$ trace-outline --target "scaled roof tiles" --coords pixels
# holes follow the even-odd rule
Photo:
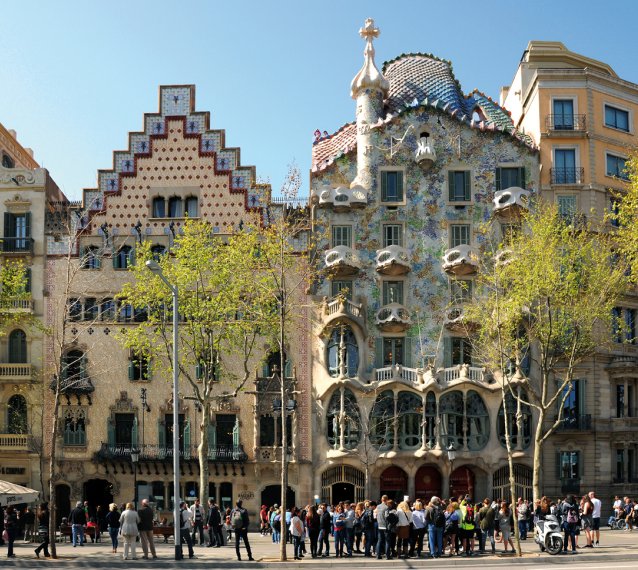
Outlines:
[[[533,146],[533,141],[529,136],[516,130],[508,112],[489,97],[477,90],[467,95],[463,93],[460,85],[454,76],[450,62],[428,54],[404,54],[384,64],[383,73],[391,85],[385,104],[386,117],[384,123],[390,118],[418,106],[426,106],[438,109],[477,129],[507,132],[524,145]],[[324,169],[340,156],[356,148],[356,123],[350,123],[340,128],[337,132],[314,143],[312,157],[312,171],[318,171]],[[485,120],[472,121],[473,112],[478,106]]]

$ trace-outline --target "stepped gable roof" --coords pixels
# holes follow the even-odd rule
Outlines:
[[[313,172],[319,171],[325,168],[334,162],[334,160],[356,148],[356,123],[349,123],[344,125],[336,132],[313,143],[312,154],[312,163],[311,168]]]
[[[389,122],[395,117],[407,111],[420,106],[427,106],[444,112],[478,130],[506,132],[521,144],[534,148],[534,143],[530,136],[516,130],[509,112],[488,96],[476,89],[466,96],[453,72],[451,63],[430,54],[417,53],[413,54],[403,54],[383,65],[382,72],[391,85],[385,103],[386,116],[379,121],[378,125]],[[336,158],[356,148],[356,123],[349,123],[333,134],[314,143],[313,150],[312,172],[320,171],[330,165]],[[473,111],[479,107],[484,120],[476,121],[472,120]]]

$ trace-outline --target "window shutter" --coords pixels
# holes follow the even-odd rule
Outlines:
[[[80,376],[79,381],[82,382],[86,379],[87,375],[87,359],[85,355],[83,355],[80,360]]]
[[[134,417],[134,418],[132,430],[131,435],[131,445],[135,447],[137,447],[138,443],[138,435],[139,429],[137,416]]]
[[[444,343],[444,353],[443,358],[444,368],[450,367],[452,364],[452,337],[446,337],[443,339]]]
[[[454,171],[449,171],[448,173],[449,187],[449,200],[452,201],[454,200],[455,192],[455,184]]]
[[[113,268],[116,269],[120,269],[119,264],[119,251],[113,254],[112,259]]]
[[[501,190],[501,168],[496,168],[495,183],[495,190],[497,191]]]
[[[397,197],[398,201],[402,201],[404,197],[403,176],[403,172],[398,170],[397,175]]]
[[[519,170],[519,175],[520,187],[522,188],[526,188],[526,176],[525,167],[520,167]]]
[[[107,420],[107,437],[109,449],[115,447],[115,428],[114,424],[111,420]]]
[[[31,293],[32,289],[32,273],[31,268],[26,268],[24,278],[25,276],[25,292],[27,293]]]
[[[13,236],[15,232],[13,228],[12,222],[13,220],[12,214],[5,212],[4,215],[4,237],[13,237]]]
[[[30,238],[31,236],[31,214],[32,213],[29,212],[25,213],[25,237]]]
[[[129,252],[128,257],[128,262],[127,267],[130,267],[135,265],[136,257],[136,251],[134,247],[132,247]]]
[[[381,200],[383,201],[387,201],[387,172],[383,171],[381,173]]]
[[[235,424],[233,430],[233,445],[236,449],[240,444],[240,422],[239,417],[236,417],[235,422]]]
[[[201,362],[198,362],[195,367],[195,376],[197,380],[201,380],[203,376],[203,367]]]
[[[284,366],[284,378],[288,378],[292,377],[292,363],[290,359],[287,359]]]
[[[270,376],[268,362],[264,362],[262,370],[262,375],[264,378]]]
[[[131,381],[135,379],[135,364],[133,359],[131,358],[128,363],[128,379]]]
[[[186,419],[184,423],[183,434],[183,439],[184,459],[190,459],[191,432],[190,420]]]
[[[375,368],[383,368],[383,339],[384,338],[380,337],[375,339]]]
[[[586,411],[585,403],[586,399],[586,390],[587,382],[585,379],[577,380],[579,391],[579,400],[578,404],[579,410],[579,414],[581,417],[585,415]]]
[[[413,337],[405,337],[404,342],[404,366],[409,368],[413,367],[413,352],[412,354],[413,346]]]
[[[216,445],[216,429],[214,424],[210,423],[207,428],[208,438],[208,455],[209,459],[214,460],[216,459],[217,452]]]
[[[162,450],[166,447],[165,436],[165,427],[164,423],[160,420],[158,420],[158,445],[160,449],[161,450]],[[163,453],[163,451],[160,452]]]
[[[471,199],[471,172],[467,170],[464,174],[464,197],[466,201],[470,201]]]

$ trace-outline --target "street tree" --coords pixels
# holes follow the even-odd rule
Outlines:
[[[519,227],[497,246],[490,248],[499,223],[493,221],[486,229],[483,267],[476,279],[476,295],[464,313],[468,331],[485,366],[492,370],[503,388],[504,412],[508,414],[506,396],[516,401],[516,422],[505,421],[506,430],[510,427],[522,433],[522,406],[531,405],[537,419],[533,432],[533,498],[540,498],[543,446],[563,421],[563,408],[573,388],[577,367],[610,341],[614,322],[612,311],[627,284],[624,267],[617,263],[612,238],[593,222],[578,216],[562,216],[554,205],[538,201],[531,209],[521,214]],[[511,444],[512,433],[506,433],[506,441]]]
[[[613,232],[615,246],[620,258],[628,267],[631,281],[635,284],[638,280],[638,232],[635,228],[638,228],[638,155],[634,154],[631,159],[627,161],[625,174],[629,183],[620,191],[615,191],[615,206],[607,216],[616,231]]]

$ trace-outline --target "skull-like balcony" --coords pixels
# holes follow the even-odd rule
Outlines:
[[[411,321],[409,311],[402,305],[398,303],[391,303],[384,306],[377,312],[375,320],[377,327],[384,332],[403,332],[411,326]]]
[[[411,269],[408,250],[398,245],[391,245],[376,252],[376,271],[385,275],[395,276],[407,274]]]
[[[357,255],[352,248],[345,246],[337,246],[325,252],[325,269],[334,277],[342,277],[355,275],[361,268],[361,264]]]
[[[446,329],[452,332],[466,332],[471,329],[476,328],[476,324],[468,320],[466,312],[462,305],[455,305],[446,310],[444,321],[444,325]]]
[[[473,274],[478,270],[478,259],[475,251],[470,245],[462,244],[450,249],[446,250],[443,256],[443,263],[442,267],[445,272],[451,275],[462,276]]]
[[[422,133],[417,144],[417,149],[415,157],[415,161],[426,170],[432,166],[436,160],[437,156],[433,146],[429,141],[429,137],[427,133]]]
[[[367,203],[367,194],[364,188],[360,186],[356,186],[352,188],[342,187],[331,188],[323,190],[319,193],[319,206],[331,206],[336,211],[343,211],[352,208],[358,208],[365,207]]]
[[[528,210],[531,192],[525,189],[518,187],[511,187],[506,189],[497,191],[493,200],[494,206],[494,211],[499,217],[506,218],[515,218],[520,217],[521,213]]]

